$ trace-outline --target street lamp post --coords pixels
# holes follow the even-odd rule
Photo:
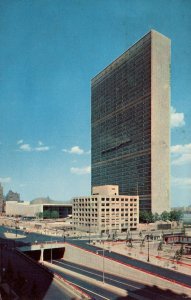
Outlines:
[[[16,234],[16,239],[17,237],[17,228],[18,220],[16,218],[15,222],[15,226]]]
[[[90,226],[91,226],[89,222],[89,245],[91,241],[90,230]]]
[[[103,280],[102,278],[103,283],[105,283],[105,260],[104,262],[105,254],[105,249],[101,249],[103,250],[97,250],[96,253],[99,254],[97,253],[102,252],[103,263],[101,264],[103,265],[102,272],[103,275],[102,276]]]
[[[51,239],[51,265],[52,263],[52,237]]]
[[[102,263],[103,267],[102,269],[103,275],[102,276],[103,280],[102,278],[103,283],[105,283],[105,251],[109,251],[107,250],[105,250],[104,247],[104,242],[103,244],[103,249],[99,250],[96,251],[97,255],[99,252],[102,252],[102,259],[103,257]],[[111,252],[110,249],[109,252]]]
[[[105,283],[105,261],[104,259],[105,255],[104,257],[105,251],[103,248],[103,283]]]
[[[147,238],[148,244],[148,255],[147,262],[151,261],[150,260],[149,253],[150,248],[149,250],[149,240],[150,236],[148,228],[147,228],[148,232]],[[149,222],[147,220],[147,227],[149,226]]]
[[[148,245],[148,256],[147,261],[149,262],[150,261],[149,252],[150,248],[149,250],[149,236],[150,238],[149,234],[147,237]]]

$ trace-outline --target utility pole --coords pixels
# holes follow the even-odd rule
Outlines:
[[[52,237],[51,239],[51,265],[52,263]]]
[[[91,241],[90,230],[90,226],[91,226],[89,222],[89,245]]]
[[[149,236],[150,238],[149,234],[147,237],[148,245],[148,256],[147,261],[149,262],[150,261],[149,252],[150,248],[149,250]]]
[[[16,218],[15,222],[15,226],[16,234],[16,239],[17,237],[17,228],[18,220]]]
[[[102,275],[103,273],[102,278],[103,283],[105,283],[105,251],[109,251],[107,250],[105,250],[104,247],[104,242],[103,244],[103,249],[99,250],[96,251],[97,255],[99,252],[102,252],[102,259],[103,257],[102,264],[103,267],[102,268]]]

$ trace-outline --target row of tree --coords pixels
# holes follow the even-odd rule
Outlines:
[[[161,214],[155,213],[153,214],[152,212],[144,211],[140,211],[139,218],[139,222],[142,223],[152,223],[160,220],[165,221],[175,221],[179,222],[183,216],[183,212],[180,210],[173,210],[169,212],[165,211],[164,210]]]
[[[36,216],[37,218],[42,219],[55,219],[59,218],[59,212],[55,210],[53,211],[45,210],[47,211],[37,213]]]
[[[165,221],[175,221],[179,222],[181,219],[183,215],[183,213],[184,212],[180,211],[173,210],[169,212],[165,211],[160,214],[156,213],[153,214],[152,212],[144,211],[140,211],[139,216],[139,222],[142,223],[152,223],[160,220]],[[46,210],[46,211],[38,213],[37,213],[36,217],[40,219],[54,219],[59,218],[59,212],[55,210],[53,211]]]

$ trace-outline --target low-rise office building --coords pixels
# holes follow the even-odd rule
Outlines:
[[[5,211],[7,216],[12,216],[29,217],[33,218],[39,216],[47,218],[50,218],[48,217],[49,215],[51,219],[51,212],[53,216],[59,218],[66,218],[67,216],[72,214],[72,204],[30,204],[29,202],[25,202],[21,203],[16,201],[7,201],[6,203],[6,207]],[[52,212],[56,212],[56,214],[55,214]]]
[[[73,198],[73,224],[75,229],[83,231],[88,231],[98,233],[105,233],[124,232],[130,230],[136,230],[138,226],[139,220],[139,196],[135,196],[119,195],[118,186],[110,185],[102,186],[93,187],[92,191],[93,191],[92,195],[88,197],[77,197]]]

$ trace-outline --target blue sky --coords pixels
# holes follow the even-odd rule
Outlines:
[[[68,201],[72,196],[90,194],[90,79],[126,50],[150,30],[154,29],[172,39],[171,86],[172,123],[171,134],[171,196],[172,206],[191,205],[191,199],[191,63],[191,1],[187,0],[96,0],[0,0],[0,101],[1,121],[0,132],[0,181],[3,185],[5,194],[10,189],[19,192],[23,200],[31,200],[39,196],[49,196],[54,199]]]

